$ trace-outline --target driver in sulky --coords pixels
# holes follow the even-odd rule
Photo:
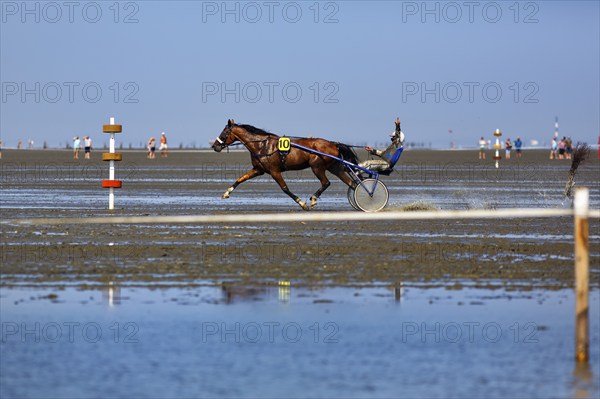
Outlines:
[[[373,159],[365,161],[359,164],[363,168],[378,172],[392,169],[402,153],[405,136],[401,130],[400,125],[400,119],[396,118],[395,125],[395,129],[390,135],[391,143],[385,150],[379,150],[366,145],[365,150],[370,154],[379,157],[379,159]]]

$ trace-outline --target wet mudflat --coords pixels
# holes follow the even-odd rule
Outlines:
[[[112,281],[126,284],[189,285],[230,281],[267,284],[283,280],[312,285],[427,284],[432,285],[461,284],[555,288],[572,287],[573,276],[573,223],[569,217],[537,219],[405,221],[306,223],[217,225],[80,225],[50,226],[2,224],[2,285],[70,285],[103,284]],[[108,176],[107,164],[96,159],[73,161],[67,151],[5,151],[2,161],[2,219],[48,217],[83,217],[119,215],[163,215],[302,212],[267,175],[243,184],[225,201],[219,197],[249,166],[248,153],[173,152],[168,159],[147,160],[143,152],[125,152],[116,177],[124,181],[124,188],[116,192],[116,211],[107,211],[107,191],[100,188],[100,181]],[[571,206],[562,194],[570,162],[546,160],[546,151],[526,152],[522,159],[502,160],[498,170],[491,161],[478,161],[475,151],[406,151],[396,173],[385,179],[391,195],[387,210],[413,206],[435,209],[558,208]],[[325,192],[313,212],[351,210],[343,183],[332,180],[332,187]],[[594,157],[578,171],[576,184],[590,187],[592,208],[600,208],[600,190],[598,184],[599,161]],[[600,287],[600,221],[590,219],[591,285]],[[319,187],[311,171],[287,172],[288,185],[305,200]]]
[[[590,219],[590,256],[592,296],[591,369],[575,370],[573,358],[573,223],[571,218],[523,219],[510,220],[464,220],[260,224],[84,225],[43,226],[2,223],[1,293],[0,300],[2,322],[1,365],[2,397],[162,396],[289,397],[401,397],[598,397],[599,348],[600,221]],[[0,188],[2,221],[20,218],[302,212],[267,176],[242,184],[227,201],[219,197],[250,165],[248,153],[173,152],[168,159],[147,160],[142,152],[125,152],[116,174],[125,187],[116,192],[116,211],[107,211],[108,195],[99,185],[108,175],[108,165],[98,159],[74,161],[68,151],[22,151],[2,151]],[[406,151],[395,174],[385,179],[391,195],[387,210],[412,206],[435,209],[560,208],[571,206],[562,194],[570,162],[546,160],[546,151],[526,152],[522,159],[502,160],[498,170],[490,161],[478,161],[475,151]],[[599,161],[594,157],[577,172],[576,184],[590,187],[591,208],[600,208]],[[344,187],[335,177],[313,212],[351,210]],[[306,200],[319,186],[311,171],[287,172],[289,188]]]

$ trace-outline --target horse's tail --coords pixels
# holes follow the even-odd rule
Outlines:
[[[358,158],[356,154],[352,148],[349,145],[341,143],[336,143],[336,145],[340,154],[341,158],[345,160],[354,164],[358,164],[359,162]]]

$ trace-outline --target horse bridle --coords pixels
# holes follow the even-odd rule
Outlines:
[[[230,125],[232,126],[227,126],[227,128],[217,137],[216,141],[220,144],[222,149],[224,149],[232,145],[236,145],[233,142],[229,144],[225,144],[229,138],[229,137],[232,133],[232,129],[234,125]],[[265,142],[269,140],[269,138],[265,138],[267,139],[255,140],[249,140],[249,142]],[[262,154],[254,154],[252,155],[264,156],[266,156]],[[273,154],[269,154],[267,155],[271,155]]]
[[[229,144],[225,144],[232,133],[232,126],[227,126],[227,129],[219,135],[216,140],[221,145],[222,149],[226,148],[230,145]],[[225,134],[225,135],[223,138],[222,136]]]

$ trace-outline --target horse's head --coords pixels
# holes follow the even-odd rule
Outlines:
[[[214,151],[219,152],[223,149],[227,147],[238,139],[232,131],[236,125],[233,119],[229,119],[227,124],[221,133],[216,139],[213,144],[212,147]]]

